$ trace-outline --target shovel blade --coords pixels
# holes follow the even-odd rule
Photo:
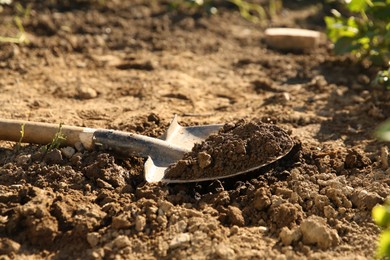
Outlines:
[[[224,125],[220,124],[206,125],[200,126],[196,126],[184,127],[178,124],[176,116],[175,116],[170,125],[166,133],[160,138],[168,143],[173,145],[178,146],[189,152],[193,147],[196,143],[200,143],[213,133],[217,133],[219,129]],[[158,182],[164,180],[165,171],[168,167],[170,165],[176,162],[177,158],[164,157],[164,159],[162,160],[158,157],[149,156],[144,166],[145,178],[147,182]]]

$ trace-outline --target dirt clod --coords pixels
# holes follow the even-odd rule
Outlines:
[[[300,229],[302,233],[302,241],[306,244],[310,245],[311,244],[316,244],[319,248],[324,249],[328,249],[329,247],[336,246],[340,242],[340,238],[335,230],[328,227],[325,220],[314,216],[312,216],[304,220],[303,220],[300,226]]]

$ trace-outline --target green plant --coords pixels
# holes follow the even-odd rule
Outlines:
[[[374,207],[372,211],[372,215],[373,219],[377,225],[384,229],[383,230],[380,235],[379,238],[377,250],[377,257],[380,259],[385,258],[389,258],[390,256],[390,201],[388,200],[387,200],[384,205],[378,205]]]
[[[21,127],[20,134],[20,138],[18,142],[15,146],[15,150],[18,152],[20,150],[21,144],[25,134],[25,124],[22,124]]]
[[[30,15],[31,9],[31,4],[29,4],[25,7],[24,8],[22,4],[16,2],[15,7],[15,11],[16,13],[13,20],[18,30],[18,34],[15,36],[0,36],[0,42],[12,43],[16,43],[20,44],[25,43],[29,43],[29,40],[26,33],[24,29],[23,22],[24,20],[28,20]],[[5,1],[7,0],[0,0],[0,7],[2,3],[3,4],[11,4],[12,2],[11,0]]]
[[[45,150],[47,151],[51,151],[51,150],[59,148],[62,143],[66,140],[66,136],[62,133],[62,123],[60,123],[58,131],[56,133],[53,138],[52,142],[45,146]]]
[[[332,10],[333,16],[329,16],[325,17],[325,21],[327,29],[327,34],[329,38],[334,44],[334,52],[337,54],[351,53],[360,59],[367,59],[374,65],[383,67],[389,66],[390,50],[390,0],[343,0],[342,4],[345,10],[344,14],[336,10]],[[384,84],[385,87],[390,88],[389,82],[382,77],[384,72],[382,71],[382,75],[378,75],[377,80],[372,83],[377,84]]]
[[[240,0],[224,0],[223,2],[229,3],[235,6],[239,11],[242,17],[254,23],[263,24],[268,18],[272,18],[278,14],[283,7],[282,0],[269,0],[267,7],[250,1]],[[208,13],[212,14],[216,14],[217,10],[218,2],[221,2],[217,0],[176,0],[171,2],[170,3],[170,7],[174,9],[182,8],[187,9],[191,9],[196,10],[200,8],[206,9]]]

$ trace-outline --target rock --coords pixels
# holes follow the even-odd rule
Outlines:
[[[80,86],[82,87],[77,88],[77,97],[81,99],[92,99],[97,97],[98,95],[97,91],[94,89],[90,87]]]
[[[373,192],[367,192],[366,190],[360,189],[362,190],[357,190],[353,193],[351,197],[351,201],[353,205],[360,209],[372,210],[372,209],[376,204],[380,204],[384,201],[382,197],[380,197],[377,193]]]
[[[235,255],[235,251],[230,247],[224,243],[219,243],[215,248],[215,252],[217,256],[221,259],[234,259]]]
[[[188,245],[191,239],[190,234],[188,233],[181,233],[177,235],[171,240],[169,247],[171,249],[173,249],[181,247]]]
[[[279,237],[284,245],[288,246],[300,240],[302,236],[301,230],[299,228],[295,228],[291,230],[287,227],[283,227],[280,233],[279,232]]]
[[[238,207],[232,206],[228,206],[227,215],[227,216],[229,220],[232,225],[243,226],[245,223],[244,216],[243,218],[242,212]]]
[[[47,164],[57,164],[61,163],[63,159],[62,156],[61,151],[57,149],[54,149],[50,151],[45,155],[44,160]]]
[[[15,161],[18,166],[22,166],[28,164],[31,160],[31,155],[29,154],[25,155],[20,155],[16,157]]]
[[[351,149],[347,151],[347,156],[346,154],[344,165],[345,169],[362,168],[363,168],[371,164],[372,163],[370,159],[364,154],[364,152],[358,149]]]
[[[260,188],[255,192],[253,202],[253,207],[258,210],[262,210],[269,207],[271,204],[271,200],[267,194],[266,189],[264,188]]]
[[[85,150],[84,145],[80,142],[76,142],[74,145],[75,149],[79,152],[83,152]]]
[[[127,236],[123,235],[119,235],[119,236],[115,238],[112,242],[113,247],[118,249],[122,249],[126,247],[130,247],[132,244],[130,240]]]
[[[98,187],[112,190],[114,189],[112,185],[109,183],[99,178],[97,180],[96,178],[96,183]]]
[[[209,153],[204,152],[200,152],[198,155],[198,163],[200,168],[203,169],[210,165],[212,161],[211,155],[207,154]]]
[[[164,200],[159,200],[158,203],[159,209],[165,213],[166,213],[171,209],[175,206],[174,205],[168,201]]]
[[[265,40],[268,46],[272,48],[283,50],[290,50],[305,51],[313,49],[317,47],[320,41],[321,33],[316,31],[303,29],[293,28],[270,28],[265,31]]]
[[[146,218],[140,215],[138,215],[135,220],[135,229],[139,232],[143,231],[146,225]]]
[[[62,154],[65,158],[70,159],[75,153],[76,152],[75,148],[68,146],[66,147],[64,147],[60,149]]]
[[[277,227],[281,228],[285,226],[289,227],[290,226],[299,221],[302,217],[302,210],[298,208],[293,204],[288,202],[284,202],[280,204],[274,203],[273,203],[268,211],[271,221],[275,223]]]
[[[100,237],[101,237],[99,233],[95,232],[92,232],[87,234],[87,241],[91,247],[95,247],[99,242],[100,241]]]
[[[123,229],[128,228],[133,224],[128,220],[126,219],[122,216],[115,216],[112,218],[112,222],[111,224],[112,228],[117,229]]]
[[[10,239],[6,238],[0,238],[0,255],[5,255],[18,252],[21,247],[22,246],[18,243]],[[6,257],[5,259],[7,259]]]
[[[326,222],[323,218],[316,216],[312,216],[302,221],[300,226],[300,230],[302,234],[302,242],[307,245],[316,245],[321,249],[325,250],[333,246],[337,246],[339,244],[340,240],[336,230],[332,229],[327,226]]]

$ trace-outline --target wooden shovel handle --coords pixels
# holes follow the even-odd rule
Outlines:
[[[45,145],[51,143],[55,135],[55,134],[59,132],[60,125],[47,123],[24,121],[18,120],[0,119],[0,140],[19,142],[28,143],[41,144]],[[73,145],[78,142],[82,142],[87,149],[90,148],[89,145],[92,145],[92,139],[93,133],[95,129],[81,127],[62,125],[61,128],[61,132],[65,137],[64,145]],[[24,128],[24,134],[21,140],[22,134],[21,135],[22,125]]]

